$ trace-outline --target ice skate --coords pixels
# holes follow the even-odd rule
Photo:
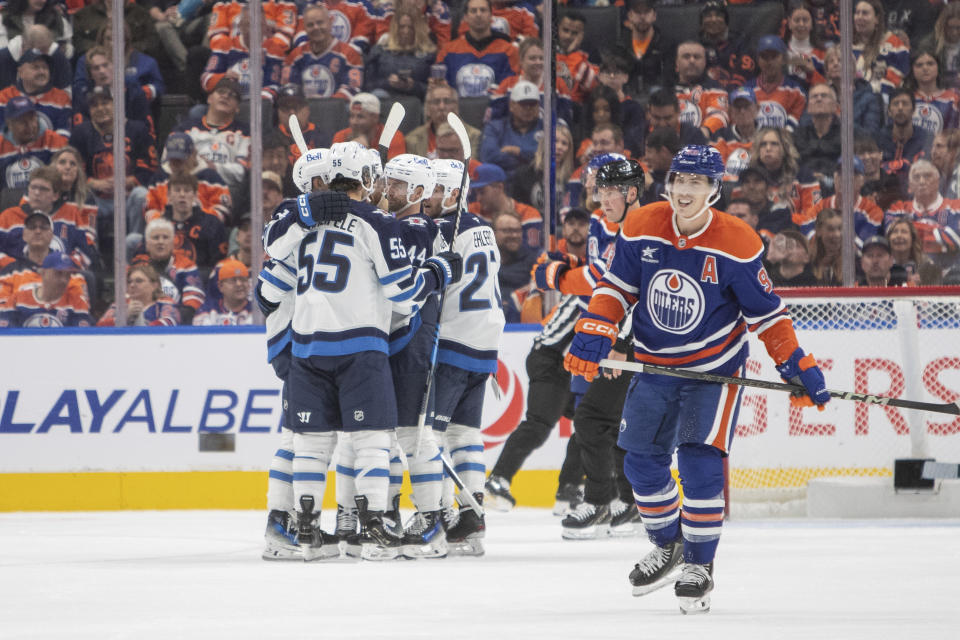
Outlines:
[[[384,512],[384,524],[388,531],[396,537],[401,539],[404,534],[404,530],[399,505],[401,495],[397,494],[393,498],[391,502],[391,508]]]
[[[634,503],[628,503],[617,498],[610,504],[611,518],[609,533],[612,537],[627,537],[637,535],[643,531],[642,520],[639,512]]]
[[[338,542],[341,551],[345,557],[355,559],[360,559],[361,555],[361,548],[359,538],[359,521],[357,509],[353,507],[345,507],[338,504],[337,519],[337,526],[335,532]]]
[[[423,513],[417,512],[408,523],[406,530],[401,542],[401,552],[404,557],[413,559],[420,558],[445,558],[448,552],[446,532],[443,526],[441,511]]]
[[[663,547],[654,547],[634,568],[629,575],[630,582],[633,587],[633,596],[641,596],[656,591],[676,579],[681,570],[683,550],[682,540],[678,540]]]
[[[448,527],[446,536],[450,555],[481,556],[485,553],[482,540],[485,535],[485,522],[483,514],[478,514],[470,507],[462,507],[459,512],[459,516],[455,524]],[[482,507],[484,497],[483,493],[475,493],[474,497]]]
[[[606,537],[608,533],[611,519],[610,510],[607,504],[596,505],[586,502],[582,502],[564,518],[561,524],[562,528],[561,534],[564,539],[573,540],[588,540]]]
[[[516,501],[510,492],[510,483],[502,477],[498,476],[490,476],[487,480],[484,487],[486,502],[489,508],[492,508],[498,511],[509,511],[516,505]]]
[[[554,506],[552,512],[554,516],[565,516],[579,505],[583,500],[583,490],[581,486],[570,483],[567,483],[559,487],[557,492]]]
[[[400,538],[390,532],[384,522],[384,514],[380,511],[370,511],[367,506],[368,502],[366,496],[356,496],[355,500],[358,508],[360,525],[359,541],[361,549],[361,558],[365,560],[377,561],[384,560],[391,560],[397,558],[400,550]]]
[[[712,579],[713,562],[706,564],[698,564],[688,563],[683,565],[682,572],[675,584],[675,594],[677,597],[682,614],[696,614],[710,612],[710,593],[713,589],[714,583]]]
[[[320,527],[320,511],[314,511],[314,500],[312,496],[306,495],[300,498],[301,509],[298,513],[297,538],[302,554],[302,558],[306,562],[331,559],[339,557],[340,553],[336,537],[323,531]]]
[[[297,540],[297,533],[293,518],[289,512],[278,510],[272,510],[268,515],[268,520],[265,533],[265,546],[262,554],[262,558],[269,561],[302,560],[303,556]]]

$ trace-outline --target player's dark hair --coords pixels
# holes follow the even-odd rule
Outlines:
[[[678,133],[670,127],[656,127],[646,139],[646,147],[654,149],[666,149],[670,154],[675,155],[682,148]]]
[[[329,190],[341,192],[351,192],[362,187],[361,183],[359,181],[341,176],[338,176],[331,181],[328,185]]]
[[[576,11],[564,11],[561,16],[561,20],[565,18],[570,20],[579,22],[585,25],[586,23],[586,19],[584,15]]]
[[[679,111],[680,106],[679,101],[676,95],[672,90],[661,89],[651,94],[648,103],[648,107],[658,107],[673,106]]]
[[[916,105],[916,99],[913,92],[909,89],[901,86],[893,91],[890,96],[890,99],[888,104],[893,102],[894,99],[902,95],[904,95],[908,97],[911,103],[911,111]]]
[[[55,167],[51,165],[48,165],[39,167],[31,172],[29,177],[28,184],[36,179],[41,179],[49,182],[53,190],[58,193],[63,192],[61,176],[59,170]]]

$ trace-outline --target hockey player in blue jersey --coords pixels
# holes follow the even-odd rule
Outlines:
[[[434,160],[433,164],[438,184],[444,187],[444,196],[439,211],[431,207],[442,237],[464,259],[464,278],[445,291],[440,318],[437,363],[435,378],[434,428],[444,433],[444,446],[450,453],[454,469],[478,503],[482,503],[485,474],[482,437],[480,430],[486,379],[497,370],[497,356],[504,320],[497,276],[500,265],[500,254],[490,226],[480,218],[464,210],[457,225],[457,206],[463,172],[463,164],[454,160]],[[483,515],[463,506],[448,523],[447,540],[451,554],[482,555],[485,526]],[[448,497],[444,507],[453,507]]]
[[[281,259],[296,251],[298,276],[291,330],[291,358],[287,417],[294,434],[293,484],[298,516],[298,539],[306,560],[321,556],[325,535],[318,526],[327,472],[339,431],[349,435],[356,453],[356,499],[361,525],[360,539],[363,556],[391,543],[382,518],[387,502],[389,434],[398,422],[387,355],[391,314],[395,305],[418,305],[431,293],[458,282],[463,269],[459,256],[448,252],[425,260],[422,268],[414,268],[405,252],[397,220],[365,202],[365,185],[372,184],[372,172],[365,149],[352,142],[331,148],[328,191],[298,196],[295,209],[288,207],[278,212],[263,234],[268,256]]]
[[[784,379],[803,386],[807,395],[790,399],[794,404],[823,406],[830,398],[815,358],[800,349],[788,311],[774,291],[761,260],[764,244],[753,230],[738,219],[710,207],[719,197],[724,167],[720,153],[708,146],[685,146],[673,159],[665,188],[668,202],[654,203],[627,213],[611,266],[601,280],[579,322],[565,364],[571,372],[592,379],[617,336],[617,322],[632,308],[633,351],[637,361],[734,376],[743,375],[747,354],[746,330],[756,331]],[[625,403],[618,444],[627,451],[624,470],[633,487],[637,507],[654,549],[636,564],[629,577],[635,595],[643,595],[675,581],[674,589],[683,613],[708,612],[713,584],[713,562],[723,520],[723,459],[729,451],[737,420],[742,387],[640,373],[633,376]],[[601,204],[627,206],[620,188],[608,187],[599,190]],[[676,450],[683,495],[682,504],[669,467]]]

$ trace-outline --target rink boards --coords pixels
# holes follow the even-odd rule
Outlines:
[[[265,505],[266,468],[277,445],[280,420],[280,384],[267,362],[262,328],[227,329],[7,331],[0,335],[5,366],[0,377],[0,510],[207,508],[256,508]],[[960,419],[835,401],[823,412],[791,409],[784,394],[750,389],[744,397],[730,464],[732,485],[753,488],[793,487],[816,475],[889,475],[893,458],[908,456],[922,447],[939,460],[960,462]],[[960,386],[960,331],[939,328],[934,340],[924,340],[915,362],[905,364],[888,331],[800,331],[800,341],[822,360],[829,388],[908,397],[935,402],[953,401]],[[503,441],[522,419],[528,389],[524,362],[538,327],[513,325],[504,333],[495,392],[488,387],[483,423],[488,468],[497,458]],[[530,458],[512,487],[521,504],[545,506],[552,503],[557,473],[571,428],[566,420]],[[778,379],[763,349],[753,336],[747,374],[755,378]],[[923,438],[910,437],[911,428],[922,430]]]

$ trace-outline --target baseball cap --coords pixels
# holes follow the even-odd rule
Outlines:
[[[86,96],[88,104],[96,101],[103,100],[112,101],[112,93],[109,86],[95,86],[87,91]]]
[[[45,213],[34,210],[32,210],[26,217],[24,221],[24,228],[35,218],[39,218],[45,220],[52,227],[52,220],[50,216]]]
[[[223,89],[230,92],[239,100],[241,97],[241,90],[239,82],[234,77],[223,76],[214,88],[214,91]]]
[[[879,246],[886,250],[888,253],[892,253],[888,240],[884,236],[878,235],[874,235],[869,238],[863,243],[862,250],[864,253],[870,246]]]
[[[381,104],[379,98],[372,93],[362,92],[354,96],[350,102],[350,109],[352,110],[357,109],[380,115],[381,109]]]
[[[286,84],[281,87],[278,94],[278,105],[291,104],[306,104],[307,101],[300,85],[291,83],[290,84]]]
[[[57,251],[51,251],[42,262],[41,268],[48,269],[54,269],[60,271],[67,271],[76,272],[80,270],[77,266],[68,256],[61,252]]]
[[[170,133],[165,145],[166,154],[168,159],[184,160],[190,157],[194,150],[194,144],[190,136],[182,132]]]
[[[729,93],[729,103],[732,104],[739,99],[745,99],[752,103],[756,104],[756,97],[753,89],[745,86],[741,86]]]
[[[562,212],[563,214],[563,221],[565,224],[568,220],[575,221],[590,222],[590,213],[585,209],[578,207],[571,207]]]
[[[20,58],[19,63],[20,64],[37,61],[42,61],[46,63],[49,68],[51,65],[51,57],[40,49],[33,48],[23,53]]]
[[[282,181],[281,177],[277,173],[273,171],[265,170],[262,174],[262,179],[264,183],[268,183],[282,193],[283,192]]]
[[[32,112],[36,112],[36,107],[32,100],[25,96],[17,96],[8,100],[5,110],[5,119],[10,120],[15,119]]]
[[[235,259],[229,258],[221,262],[218,271],[218,282],[237,277],[247,278],[250,274],[248,268],[241,262]]]
[[[853,166],[855,174],[865,175],[865,168],[862,161],[859,157],[855,156],[853,158]],[[836,172],[842,172],[842,160],[838,160],[836,167]]]
[[[535,101],[539,101],[539,90],[533,83],[526,80],[519,80],[510,91],[510,99],[512,102]]]
[[[493,183],[502,182],[506,182],[506,175],[503,169],[496,164],[486,163],[478,166],[475,171],[475,175],[470,182],[472,188],[479,188]]]
[[[781,38],[775,35],[767,35],[760,38],[757,45],[757,53],[759,54],[766,51],[775,51],[785,55],[787,51],[785,43]]]

